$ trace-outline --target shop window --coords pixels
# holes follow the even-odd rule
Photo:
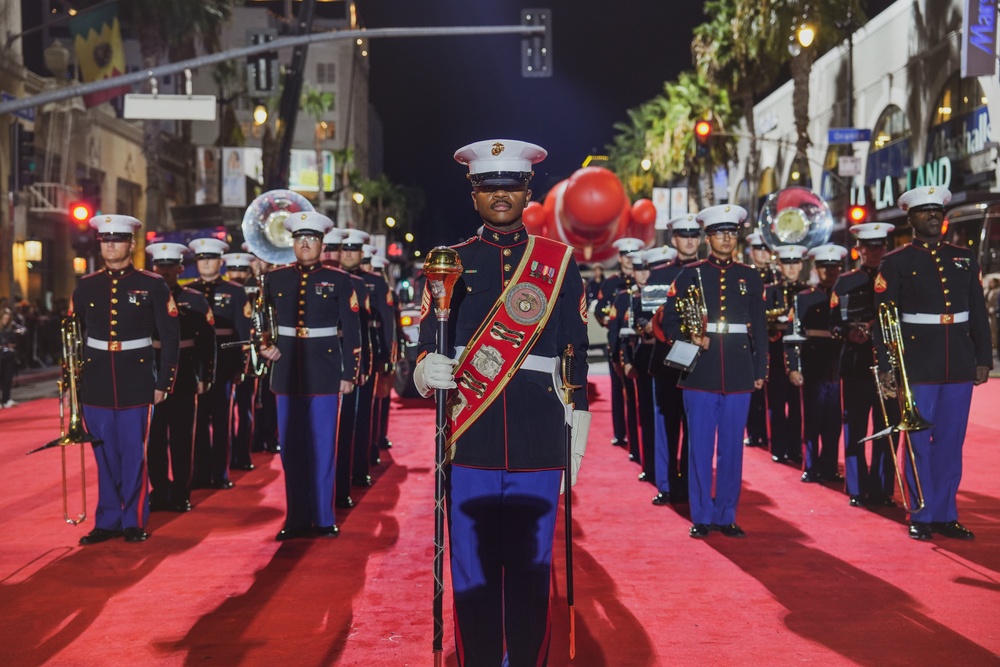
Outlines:
[[[796,160],[792,163],[786,187],[795,186],[803,187],[811,189],[812,185],[811,176],[808,160],[804,157]]]
[[[768,167],[762,171],[758,191],[758,198],[763,198],[777,190],[775,173],[775,169],[772,167]]]
[[[956,72],[945,85],[933,108],[934,118],[931,125],[938,125],[952,120],[956,117],[961,116],[987,104],[987,99],[977,79],[973,78],[961,78],[960,73]]]
[[[883,179],[888,176],[899,178],[903,176],[912,163],[910,146],[911,130],[908,118],[904,111],[895,105],[890,105],[884,110],[874,128],[868,156],[866,174],[866,183],[870,185]]]

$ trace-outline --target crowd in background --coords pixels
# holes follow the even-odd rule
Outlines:
[[[25,300],[12,300],[6,297],[0,297],[0,406],[10,407],[10,384],[17,373],[26,369],[43,368],[59,363],[61,356],[60,319],[68,311],[68,300],[57,298],[51,311],[40,300],[32,304]]]

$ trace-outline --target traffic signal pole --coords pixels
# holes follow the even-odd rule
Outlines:
[[[363,38],[368,40],[386,38],[437,37],[500,35],[541,36],[546,32],[546,26],[509,25],[505,26],[477,26],[384,28],[322,32],[281,38],[261,44],[245,46],[125,74],[95,82],[72,84],[24,98],[0,102],[0,115],[122,86],[139,84],[147,80],[236,59],[241,59],[270,51],[310,44]]]

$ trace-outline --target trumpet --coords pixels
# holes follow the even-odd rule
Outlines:
[[[63,317],[61,324],[61,337],[63,357],[61,378],[58,382],[59,400],[60,437],[27,453],[30,454],[57,446],[61,448],[62,460],[62,488],[64,519],[68,524],[76,525],[85,520],[87,515],[86,502],[85,452],[83,446],[79,447],[80,455],[80,511],[73,517],[69,511],[67,457],[67,446],[92,442],[96,446],[102,444],[99,440],[85,430],[79,398],[79,384],[82,350],[82,342],[78,320],[73,317]],[[66,403],[69,403],[69,416],[67,425],[66,418]]]
[[[878,317],[882,340],[887,349],[891,371],[887,382],[883,382],[876,365],[872,367],[880,400],[883,423],[888,425],[888,412],[886,402],[888,398],[897,398],[901,415],[900,422],[859,441],[864,442],[897,433],[901,433],[900,443],[905,447],[913,475],[916,498],[913,506],[908,502],[906,493],[902,493],[904,508],[911,513],[921,510],[925,505],[920,478],[917,469],[914,449],[908,433],[927,429],[933,426],[920,415],[913,397],[904,360],[904,346],[897,306],[892,302],[879,304]],[[901,492],[904,488],[903,475],[895,447],[890,447],[896,476]]]

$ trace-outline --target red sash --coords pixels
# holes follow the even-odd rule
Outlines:
[[[455,371],[456,389],[449,391],[448,405],[449,428],[449,459],[453,457],[454,443],[486,410],[499,395],[529,354],[550,317],[560,290],[572,251],[571,247],[543,237],[529,236],[525,254],[507,286],[463,351]]]

